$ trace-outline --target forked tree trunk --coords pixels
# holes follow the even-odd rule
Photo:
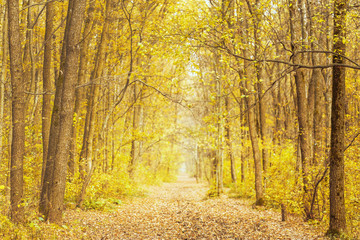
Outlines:
[[[51,206],[48,210],[46,218],[51,222],[60,223],[62,219],[63,206],[65,190],[68,154],[69,154],[71,139],[71,131],[73,122],[73,118],[75,98],[75,86],[77,82],[77,74],[79,63],[78,59],[80,50],[78,46],[80,42],[80,33],[81,35],[83,17],[85,10],[85,0],[74,0],[69,4],[71,15],[69,24],[65,31],[68,32],[68,37],[66,43],[66,58],[64,68],[64,79],[61,99],[60,118],[61,116],[60,128],[56,148],[56,152],[54,160],[53,173],[50,186],[49,197],[49,206]]]
[[[63,88],[64,76],[64,69],[66,57],[66,44],[68,36],[68,32],[65,30],[63,44],[60,59],[60,69],[58,75],[56,78],[55,87],[56,87],[54,103],[51,116],[51,120],[49,137],[48,152],[45,165],[45,170],[42,179],[43,179],[42,186],[40,194],[39,212],[45,216],[47,216],[49,208],[49,198],[51,183],[53,178],[54,164],[56,150],[60,128],[60,112]],[[69,19],[71,18],[71,5],[74,1],[70,1],[69,3],[67,16],[66,29],[70,28],[68,26],[70,23]]]

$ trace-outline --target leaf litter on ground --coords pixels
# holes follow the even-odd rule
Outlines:
[[[228,198],[225,196],[217,198],[205,198],[208,189],[206,185],[196,183],[195,179],[181,175],[176,183],[166,183],[160,186],[150,187],[148,197],[136,198],[130,202],[122,204],[113,212],[67,210],[64,219],[64,224],[68,228],[56,233],[57,239],[250,239],[255,239],[326,239],[321,231],[314,226],[305,223],[298,218],[291,218],[286,222],[282,222],[280,213],[272,210],[260,209],[253,209],[249,200]]]

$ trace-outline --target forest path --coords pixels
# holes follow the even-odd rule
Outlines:
[[[195,179],[181,175],[176,183],[166,183],[160,186],[151,187],[149,196],[135,199],[130,203],[121,205],[117,210],[111,213],[92,211],[67,211],[65,223],[69,228],[74,222],[82,231],[81,239],[257,239],[324,239],[321,232],[317,231],[312,227],[296,219],[291,219],[287,222],[281,222],[279,213],[269,210],[261,209],[253,209],[248,201],[224,197],[204,200],[207,189],[206,185],[196,183]],[[63,231],[62,239],[67,238],[74,239],[79,237],[74,230],[72,236],[67,235],[72,231]]]

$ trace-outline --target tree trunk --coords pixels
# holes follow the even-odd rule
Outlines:
[[[8,26],[9,42],[10,64],[12,99],[12,132],[11,155],[10,183],[11,219],[16,223],[24,221],[24,210],[22,201],[23,193],[23,162],[25,146],[25,93],[24,95],[25,83],[23,77],[21,46],[19,19],[19,2],[16,0],[8,0],[7,4],[8,6]]]
[[[71,7],[71,15],[70,22],[66,30],[68,33],[68,38],[66,42],[66,58],[64,68],[64,80],[61,101],[60,118],[61,116],[60,129],[56,149],[56,153],[54,161],[53,176],[49,193],[49,203],[50,207],[46,218],[51,222],[60,223],[62,219],[63,204],[65,191],[66,177],[67,163],[71,140],[71,131],[73,122],[73,118],[75,98],[75,88],[77,81],[77,74],[79,63],[78,59],[80,50],[78,45],[80,41],[80,36],[82,28],[82,21],[85,10],[85,0],[73,0]]]
[[[333,88],[332,101],[331,124],[331,139],[330,162],[330,221],[328,233],[337,235],[346,231],[346,216],[344,192],[345,190],[344,182],[345,178],[344,167],[344,141],[345,131],[344,127],[345,119],[345,67],[333,66]],[[334,25],[333,40],[334,44],[333,51],[338,54],[345,55],[346,44],[345,46],[347,0],[336,0],[334,3]],[[333,64],[343,64],[343,59],[341,56],[333,54]]]
[[[33,66],[34,65],[33,58],[32,34],[33,30],[32,21],[32,9],[34,8],[28,7],[33,3],[31,2],[33,1],[29,0],[26,2],[27,12],[26,35],[24,51],[23,52],[23,78],[25,82],[26,80],[25,87],[26,91],[31,92],[32,85],[34,81]],[[25,96],[25,111],[27,111],[27,107],[29,106],[31,95],[29,94]]]
[[[41,184],[43,184],[43,179],[45,171],[46,162],[48,151],[49,137],[50,133],[51,117],[51,95],[50,93],[52,89],[51,79],[52,57],[52,45],[53,23],[55,14],[54,13],[55,9],[53,8],[55,7],[53,2],[49,2],[46,6],[46,21],[44,53],[43,72],[43,91],[42,116],[42,130],[43,152],[43,158],[42,175]]]
[[[229,97],[227,95],[225,98],[225,105],[227,112],[228,116],[226,118],[225,128],[226,132],[226,136],[225,136],[227,147],[228,156],[230,161],[230,165],[231,177],[233,183],[236,183],[237,179],[236,179],[235,160],[233,156],[232,149],[232,145],[230,123],[229,119],[230,105],[229,101],[230,101]]]
[[[313,218],[312,214],[310,210],[311,196],[311,192],[309,188],[310,185],[308,180],[309,172],[310,151],[309,140],[310,137],[308,133],[309,131],[307,124],[307,112],[305,86],[305,80],[302,71],[297,70],[295,74],[295,78],[297,94],[298,115],[299,131],[299,137],[301,157],[302,175],[304,194],[304,199],[303,197],[304,204],[304,208],[306,216],[306,219],[311,219]]]
[[[246,104],[248,115],[248,123],[251,142],[252,146],[254,162],[255,170],[255,181],[256,201],[256,205],[263,205],[264,201],[263,196],[262,172],[261,161],[260,149],[258,143],[258,135],[256,129],[255,115],[255,111],[254,107],[255,101],[254,96],[249,95],[246,99]],[[249,83],[247,83],[247,89],[250,89]]]
[[[240,151],[241,169],[241,183],[244,183],[246,178],[245,175],[245,158],[244,149],[246,148],[244,142],[246,138],[246,133],[244,129],[242,128],[245,126],[244,121],[245,118],[246,120],[246,114],[244,114],[244,109],[245,101],[242,97],[239,102],[240,114],[240,133],[241,147]],[[244,87],[240,85],[240,95],[244,95],[242,93]]]
[[[4,118],[5,96],[5,86],[7,71],[6,73],[7,67],[7,60],[8,40],[8,36],[7,32],[8,30],[7,25],[8,27],[7,20],[7,10],[5,7],[4,16],[2,19],[2,30],[3,34],[2,43],[2,64],[1,68],[0,89],[0,165],[2,161],[3,142],[3,138],[4,134],[3,135],[4,125]]]
[[[93,153],[94,137],[96,117],[97,105],[98,105],[99,91],[100,86],[97,82],[93,82],[89,96],[85,124],[85,129],[83,139],[84,144],[81,153],[81,157],[85,157],[88,168],[85,172],[86,173],[82,187],[81,193],[78,199],[77,206],[80,208],[85,197],[87,187],[90,182],[93,173],[95,168],[95,160],[93,163]],[[95,61],[95,67],[90,78],[94,81],[100,81],[99,78],[101,78],[105,65],[105,55],[107,43],[107,39],[109,20],[108,20],[110,9],[111,4],[111,0],[107,0],[105,13],[106,19],[103,26],[101,37]],[[94,155],[94,160],[96,157]]]
[[[320,69],[315,68],[311,72],[311,77],[309,89],[309,107],[308,111],[309,115],[309,130],[312,135],[311,139],[312,141],[312,159],[311,163],[313,166],[317,166],[320,159],[324,158],[323,150],[324,150],[323,140],[326,137],[323,137],[324,129],[323,117],[324,109],[324,94],[323,77]],[[311,12],[315,12],[315,2],[312,3],[306,2],[307,8],[307,13],[309,28],[309,36],[313,39],[310,44],[311,50],[315,51],[320,42],[321,38],[316,31],[314,24],[315,23],[311,16]],[[320,55],[316,53],[311,53],[311,59],[312,65],[317,65],[321,64]]]
[[[56,150],[60,128],[60,112],[63,88],[64,76],[64,69],[66,58],[66,44],[68,36],[68,32],[65,30],[63,44],[60,59],[60,69],[58,72],[58,76],[56,76],[56,80],[55,84],[56,88],[54,103],[51,118],[50,130],[49,137],[48,152],[45,165],[45,171],[42,173],[44,174],[42,178],[43,179],[41,191],[40,196],[39,208],[39,212],[45,216],[47,216],[49,208],[49,198],[51,183],[53,178],[54,164]],[[71,7],[74,1],[70,1],[69,4],[65,29],[68,29],[69,27],[71,15]],[[58,71],[54,71],[55,73]]]
[[[217,165],[217,187],[218,195],[219,195],[224,192],[223,191],[223,150],[222,152],[223,144],[223,127],[222,106],[222,87],[221,76],[217,75],[216,79],[217,103],[217,111],[216,109],[217,115],[217,147],[216,151]],[[216,54],[215,60],[216,66],[215,64],[214,69],[216,69],[220,64],[220,55]],[[220,70],[217,70],[218,74],[222,74]]]
[[[282,84],[281,86],[280,81],[276,83],[276,91],[274,91],[274,98],[273,96],[274,101],[275,117],[274,140],[275,144],[277,145],[281,145],[284,131],[284,124],[283,105],[284,107],[282,93],[283,92],[287,93],[286,88],[286,82],[283,86]],[[278,73],[280,68],[278,63],[275,66],[275,73]],[[276,49],[276,53],[278,56],[278,49]],[[278,77],[278,75],[275,75],[276,80]],[[291,116],[286,117],[291,119]]]
[[[316,167],[319,163],[320,159],[324,159],[324,148],[323,139],[325,139],[324,134],[325,127],[323,120],[323,115],[325,107],[324,98],[323,84],[322,83],[323,81],[321,73],[321,70],[317,69],[313,71],[313,77],[315,81],[314,111],[313,126],[313,137],[314,141],[313,152],[313,160],[312,162]]]
[[[255,179],[256,205],[264,205],[263,179],[262,172],[263,171],[262,167],[262,163],[259,145],[258,142],[259,137],[258,136],[256,124],[256,119],[255,108],[256,104],[255,100],[254,89],[252,85],[251,80],[248,73],[249,63],[246,61],[244,61],[243,74],[242,79],[245,79],[245,89],[242,95],[247,95],[245,98],[245,103],[247,114],[247,121],[249,129],[250,138],[252,146],[253,154],[255,175]],[[243,33],[243,40],[244,44],[248,44],[247,40],[248,40],[247,32],[245,30]],[[244,48],[243,52],[243,56],[248,57],[248,52]],[[247,2],[249,10],[252,12],[251,3]],[[248,28],[248,24],[245,18],[244,24],[246,29]],[[255,67],[255,72],[257,69]]]
[[[269,127],[266,120],[267,119],[267,115],[269,100],[270,100],[268,95],[264,95],[265,89],[265,84],[266,84],[263,73],[264,65],[259,65],[257,68],[257,74],[258,88],[257,93],[258,91],[259,107],[260,129],[261,134],[261,138],[263,146],[262,151],[262,164],[264,175],[264,183],[266,186],[266,176],[267,170],[269,166],[269,160],[270,152],[268,146],[270,140],[269,133]]]
[[[260,24],[261,24],[260,20],[261,14],[260,1],[256,0],[254,6],[247,0],[248,8],[252,18],[253,29],[254,45],[254,57],[256,60],[255,64],[256,78],[256,85],[258,105],[259,123],[261,139],[264,145],[269,141],[268,136],[269,131],[266,120],[267,109],[269,100],[267,95],[262,95],[265,91],[265,87],[264,70],[265,68],[264,63],[256,61],[260,58],[261,41],[259,33],[261,28]],[[262,154],[262,167],[264,172],[264,176],[266,179],[266,174],[269,163],[269,149],[263,145]],[[264,181],[265,184],[265,178]]]
[[[140,100],[141,96],[141,90],[140,90],[138,85],[135,83],[133,87],[133,102],[134,100],[132,123],[133,123],[132,130],[132,138],[130,154],[130,160],[128,168],[129,175],[131,179],[134,179],[134,175],[135,175],[137,161],[139,157],[140,153],[140,148],[138,139],[137,139],[139,134],[138,133],[140,126],[140,122],[141,104]],[[140,103],[135,103],[139,101]]]
[[[71,175],[74,175],[75,167],[76,152],[77,134],[77,129],[76,127],[80,125],[82,115],[81,110],[82,105],[85,99],[85,87],[81,85],[85,84],[86,75],[89,56],[88,52],[90,40],[91,40],[90,35],[93,25],[94,6],[89,6],[87,10],[87,16],[84,24],[83,35],[82,33],[83,39],[81,43],[80,54],[80,59],[78,75],[78,88],[76,88],[75,93],[76,97],[75,104],[74,114],[76,118],[76,124],[73,125],[72,130],[72,139],[70,155],[69,162],[69,170]],[[79,170],[81,178],[84,179],[85,164],[83,160],[80,156],[79,166]]]
[[[303,69],[299,69],[295,71],[295,77],[297,110],[299,130],[299,134],[301,157],[303,188],[304,191],[303,200],[305,215],[306,219],[313,219],[310,205],[312,196],[311,195],[312,191],[309,189],[310,187],[308,176],[309,176],[309,162],[311,158],[310,145],[310,137],[308,125],[308,115],[306,91],[305,73]],[[294,23],[295,9],[294,2],[290,2],[289,10],[290,18],[290,30],[292,46],[292,50],[294,53],[298,50],[294,47],[295,37]],[[296,64],[301,64],[304,60],[304,55],[300,53],[300,56],[293,58],[293,62]],[[302,30],[302,40],[304,40],[304,34]],[[303,18],[302,13],[300,11],[301,18]],[[299,7],[302,9],[302,6]]]

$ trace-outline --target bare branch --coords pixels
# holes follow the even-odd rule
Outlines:
[[[251,62],[258,62],[277,63],[282,64],[290,66],[295,67],[298,69],[300,68],[311,69],[323,69],[336,67],[342,67],[360,70],[360,64],[357,63],[345,56],[340,55],[336,53],[329,51],[322,51],[314,50],[316,51],[311,50],[303,51],[296,52],[292,57],[296,55],[297,54],[306,52],[311,53],[309,52],[318,53],[325,53],[337,55],[341,56],[345,59],[349,61],[355,65],[344,64],[340,64],[336,63],[335,64],[317,65],[311,65],[297,64],[290,62],[282,60],[272,59],[257,59],[249,58],[233,53],[230,49],[225,46],[221,45],[214,45],[216,46],[203,42],[202,42],[205,46],[222,50],[226,52],[232,56],[236,58]]]
[[[31,95],[54,95],[54,92],[46,92],[48,91],[38,93],[28,92],[29,91],[24,91],[24,93]]]
[[[344,152],[352,145],[355,140],[360,134],[360,132],[358,133],[353,137],[352,141],[348,144],[344,150]]]
[[[51,0],[47,1],[38,3],[35,3],[24,7],[19,11],[23,11],[29,8],[41,5],[45,5],[51,2],[57,2],[55,1],[59,2],[63,2],[63,0]]]

